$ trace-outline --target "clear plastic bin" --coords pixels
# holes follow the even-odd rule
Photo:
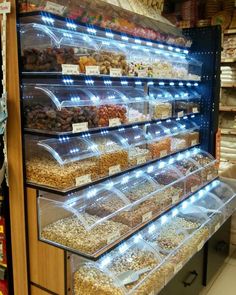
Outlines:
[[[123,125],[135,122],[149,121],[148,106],[148,102],[146,94],[142,89],[138,89],[132,86],[118,86],[108,87],[101,84],[96,86],[89,86],[84,84],[73,86],[68,86],[60,85],[56,82],[50,85],[46,82],[39,84],[32,81],[30,84],[25,83],[23,87],[23,99],[25,126],[29,130],[52,133],[79,132],[95,129],[102,127],[113,127],[119,125]]]

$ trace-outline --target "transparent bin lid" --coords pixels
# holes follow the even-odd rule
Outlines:
[[[205,151],[198,149],[196,149],[194,153],[192,155],[192,159],[196,162],[197,162],[199,166],[204,167],[208,166],[210,164],[214,164],[216,161],[213,156]]]
[[[171,101],[175,100],[174,99],[173,95],[168,91],[168,88],[163,88],[152,86],[150,86],[149,89],[149,96],[152,100],[151,103],[167,102]]]
[[[195,172],[199,172],[201,167],[193,158],[189,157],[187,157],[186,159],[184,154],[180,154],[177,156],[177,160],[174,164],[175,167],[185,176],[191,175],[195,173]]]
[[[133,128],[126,128],[128,129],[122,128],[118,129],[116,132],[120,138],[121,136],[122,138],[122,142],[126,143],[130,147],[134,147],[143,145],[147,144],[150,139],[151,141],[151,137],[147,134],[145,132],[143,128],[136,126],[131,127]]]
[[[145,283],[145,291],[150,292],[160,283],[160,281],[164,282],[164,275],[163,277],[154,272],[157,266],[161,264],[162,259],[156,250],[149,245],[140,237],[137,237],[134,239],[131,238],[129,242],[124,243],[116,249],[99,260],[97,263],[100,269],[104,270],[108,273],[112,274],[114,284],[126,294],[135,290],[135,292],[142,292],[142,283]],[[153,278],[149,281],[145,279],[149,276]],[[135,275],[137,278],[133,279]]]
[[[103,87],[101,86],[97,87],[93,87],[69,86],[65,87],[61,85],[50,85],[45,84],[29,85],[25,84],[23,87],[23,99],[31,104],[32,103],[46,104],[50,101],[59,111],[63,108],[70,108],[74,107],[99,105],[122,104],[127,104],[131,102],[137,102],[142,100],[146,100],[146,96],[142,91],[138,90],[134,87],[128,86],[124,88],[118,87]]]
[[[87,139],[79,137],[74,137],[70,138],[66,137],[67,138],[61,138],[57,139],[57,138],[43,140],[38,142],[38,146],[39,146],[46,151],[51,154],[56,161],[61,165],[81,160],[90,158],[96,156],[98,156],[99,152],[97,148],[92,142]]]
[[[156,122],[158,123],[154,123],[147,126],[147,131],[146,131],[148,136],[151,137],[156,140],[160,139],[164,137],[169,136],[164,132],[165,130],[163,126],[162,122]]]

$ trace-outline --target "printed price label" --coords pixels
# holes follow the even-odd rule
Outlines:
[[[161,116],[162,119],[166,119],[170,117],[170,114],[168,113],[163,113]]]
[[[218,223],[215,227],[215,232],[219,230],[220,226],[220,223]]]
[[[193,146],[197,144],[197,140],[192,140],[191,142],[191,146]]]
[[[164,157],[167,156],[168,153],[167,150],[162,150],[164,151],[160,151],[160,157]]]
[[[62,74],[65,75],[79,75],[80,73],[79,67],[78,65],[66,64],[62,64]]]
[[[212,174],[208,174],[207,177],[208,182],[209,181],[213,179],[213,175]]]
[[[110,71],[110,76],[115,77],[121,77],[122,75],[122,69],[120,68],[111,68]]]
[[[72,129],[73,133],[88,131],[88,122],[83,122],[85,123],[76,123],[72,125]]]
[[[142,216],[142,221],[143,223],[148,221],[152,219],[152,212],[149,212],[145,214]]]
[[[91,177],[91,175],[89,174],[85,175],[84,175],[76,178],[76,186],[81,186],[92,182]]]
[[[184,116],[184,112],[182,111],[180,112],[178,112],[177,116],[178,114],[178,118],[180,118]]]
[[[107,244],[111,244],[112,243],[118,239],[121,237],[119,236],[121,236],[119,231],[116,232],[110,235],[107,239]]]
[[[0,14],[9,13],[11,12],[11,3],[9,2],[4,2],[0,4]]]
[[[201,250],[204,246],[205,242],[203,241],[198,245],[197,250],[198,252],[201,251]]]
[[[147,77],[147,71],[145,70],[138,70],[138,77]]]
[[[56,3],[50,2],[52,1],[47,1],[45,8],[46,11],[57,14],[62,15],[63,15],[63,14],[65,10],[65,6],[60,5]]]
[[[137,158],[137,165],[140,165],[146,163],[146,156],[141,156]]]
[[[172,204],[176,204],[179,200],[179,196],[177,195],[178,196],[173,196],[172,199]]]
[[[118,118],[112,118],[114,119],[109,119],[109,127],[113,127],[121,125],[120,119]]]
[[[196,186],[191,187],[191,192],[194,193],[198,188],[197,184]]]
[[[110,176],[117,173],[121,172],[121,168],[120,165],[116,165],[109,168],[109,174]]]
[[[176,265],[174,269],[174,273],[176,274],[177,273],[182,269],[183,265],[184,264],[180,263]]]
[[[198,113],[199,111],[197,107],[195,107],[192,109],[192,113]]]
[[[86,66],[86,75],[100,75],[100,67],[98,66]]]

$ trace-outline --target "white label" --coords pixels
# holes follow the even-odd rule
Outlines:
[[[92,182],[91,177],[91,175],[89,174],[85,175],[84,175],[76,178],[76,186],[81,186]]]
[[[191,187],[191,191],[192,193],[196,191],[198,188],[197,184],[196,186]]]
[[[145,214],[142,216],[142,221],[143,223],[148,221],[152,219],[152,212],[149,212]]]
[[[176,274],[178,272],[182,269],[183,265],[184,264],[180,263],[176,265],[174,269],[174,273]]]
[[[170,114],[168,113],[164,114],[162,114],[161,117],[162,119],[166,119],[170,117]]]
[[[137,159],[137,165],[140,165],[146,163],[146,156],[139,156]]]
[[[86,66],[86,75],[100,75],[100,67],[98,66]]]
[[[168,153],[167,150],[162,150],[164,151],[160,151],[160,157],[164,157],[167,156]]]
[[[118,118],[112,118],[114,119],[109,119],[109,127],[113,127],[121,125],[120,119]]]
[[[196,139],[191,141],[191,146],[193,146],[197,144],[197,140]]]
[[[118,231],[110,235],[107,239],[107,244],[110,244],[114,242],[118,239],[120,238],[120,232]]]
[[[184,116],[184,112],[182,111],[180,112],[178,112],[178,118],[183,117]]]
[[[121,77],[122,75],[122,69],[120,68],[111,68],[110,71],[110,76],[115,77]]]
[[[201,251],[204,246],[205,242],[203,241],[198,245],[197,250],[198,252]]]
[[[80,73],[79,67],[78,65],[66,64],[62,64],[62,74],[65,75],[79,75]]]
[[[215,232],[219,230],[218,229],[220,228],[220,223],[218,223],[215,227]]]
[[[82,132],[87,131],[88,129],[88,122],[83,122],[85,123],[76,123],[72,125],[73,133]]]
[[[47,1],[45,8],[46,11],[57,14],[62,15],[63,15],[63,14],[65,10],[65,6],[60,5],[49,1]]]
[[[209,181],[213,179],[213,175],[212,174],[208,174],[207,177],[208,182]]]
[[[177,195],[175,196],[173,196],[172,199],[172,204],[176,204],[179,200],[179,196]]]
[[[111,175],[121,172],[121,170],[120,165],[116,165],[109,168],[109,175]]]
[[[195,107],[192,109],[192,113],[198,113],[199,111],[197,107]]]
[[[1,3],[0,6],[0,14],[9,13],[11,12],[11,3],[9,2],[3,2],[5,3]]]
[[[145,70],[138,70],[138,77],[147,77],[147,71]]]

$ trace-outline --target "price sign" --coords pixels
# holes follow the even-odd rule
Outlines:
[[[98,66],[86,66],[86,75],[100,75],[100,67]]]
[[[9,2],[2,2],[4,3],[0,3],[0,14],[9,13],[11,12],[11,3]]]
[[[76,186],[78,186],[78,187],[92,182],[91,177],[91,175],[89,174],[85,175],[84,175],[76,178]]]
[[[118,68],[111,68],[110,71],[110,76],[115,77],[121,77],[122,75],[122,69]]]
[[[152,212],[149,212],[145,214],[142,216],[142,221],[143,223],[148,221],[152,219]]]
[[[109,119],[109,127],[113,127],[121,125],[120,119],[118,118],[112,118],[114,119]]]
[[[116,165],[109,168],[109,174],[110,176],[115,174],[121,172],[121,168],[120,165]]]
[[[85,123],[76,123],[72,125],[72,132],[75,133],[88,131],[88,122],[83,122]]]
[[[140,165],[146,163],[146,156],[139,156],[137,159],[137,165]]]
[[[49,1],[46,2],[45,10],[49,12],[61,15],[63,15],[63,14],[65,10],[65,6],[60,5],[56,3]]]
[[[80,73],[79,67],[78,65],[66,64],[62,64],[62,74],[65,75],[79,75]]]

